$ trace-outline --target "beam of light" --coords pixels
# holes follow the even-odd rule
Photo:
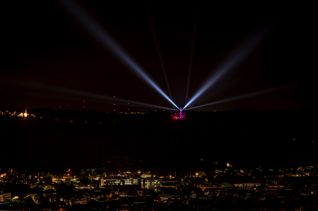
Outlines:
[[[218,104],[232,101],[239,100],[256,96],[263,94],[264,94],[280,89],[285,88],[285,86],[283,87],[278,87],[264,90],[256,92],[246,94],[238,96],[217,101],[214,102],[201,105],[189,108],[187,110],[195,109],[208,106],[214,105]]]
[[[163,72],[167,86],[169,94],[171,100],[173,99],[171,93],[170,88],[167,77],[163,62],[160,49],[159,46],[158,41],[155,30],[151,16],[149,10],[147,9],[148,20],[149,20],[150,25],[153,37],[157,51],[160,61]]]
[[[187,86],[186,93],[185,104],[187,103],[188,97],[188,93],[190,81],[191,72],[193,56],[195,43],[196,32],[197,22],[197,17],[196,15],[195,20],[194,27],[192,37],[191,49],[190,60],[188,73]]]
[[[174,106],[178,108],[177,106],[162,90],[151,78],[135,60],[124,50],[106,30],[95,20],[81,7],[75,2],[71,0],[58,0],[59,3],[70,13],[72,17],[78,21],[85,30],[90,33],[92,37],[99,41],[102,46],[111,53],[123,64],[134,73],[142,78],[144,82],[155,90],[160,94]]]
[[[114,98],[113,96],[111,97],[99,94],[94,93],[86,92],[70,89],[63,88],[59,87],[55,87],[44,85],[36,84],[32,84],[32,86],[42,88],[55,92],[59,92],[68,94],[75,95],[88,98],[102,100],[102,102],[109,101],[109,103],[114,103]],[[150,104],[139,102],[125,99],[117,98],[116,96],[116,102],[127,103],[129,103],[130,106],[134,106],[143,107],[160,109],[165,110],[173,110],[173,109],[166,107]]]
[[[218,81],[222,77],[232,69],[234,68],[248,56],[258,45],[266,36],[269,33],[271,26],[266,26],[261,29],[254,34],[253,36],[249,37],[246,39],[226,57],[211,75],[207,77],[206,81],[203,84],[192,98],[188,101],[184,107],[184,109],[188,107],[194,101],[205,92]]]

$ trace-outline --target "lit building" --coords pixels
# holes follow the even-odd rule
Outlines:
[[[2,193],[0,196],[0,202],[4,202],[6,200],[11,200],[11,193]]]
[[[152,174],[143,174],[142,173],[141,178],[151,178],[152,176]]]

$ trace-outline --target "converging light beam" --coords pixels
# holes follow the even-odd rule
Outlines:
[[[37,84],[32,84],[32,86],[37,87],[43,88],[48,90],[56,92],[60,92],[69,94],[74,95],[85,97],[93,99],[97,99],[105,101],[105,100],[110,101],[113,103],[114,99],[115,98],[99,94],[87,92],[80,91],[76,90],[50,86]],[[116,102],[127,103],[132,106],[144,107],[160,109],[165,110],[173,110],[173,109],[166,107],[150,104],[134,101],[118,98],[116,96]]]
[[[191,49],[190,60],[188,73],[187,86],[186,93],[185,104],[187,103],[188,97],[188,93],[190,82],[191,70],[192,66],[193,56],[195,44],[196,31],[197,25],[197,19],[198,19],[196,15],[195,20],[194,27],[192,37]]]
[[[163,72],[167,86],[169,94],[171,100],[173,99],[171,94],[170,87],[168,81],[167,75],[164,67],[163,61],[160,50],[157,37],[156,34],[156,33],[151,16],[149,11],[147,8],[147,13],[151,29],[153,37],[158,54],[160,61]]]
[[[257,46],[265,37],[268,33],[271,27],[267,26],[260,30],[251,37],[249,37],[244,41],[227,56],[211,75],[207,77],[207,79],[193,97],[188,101],[184,107],[184,109],[188,107],[191,104],[200,96],[205,92],[212,86],[223,76],[236,66],[246,58]]]
[[[174,106],[178,108],[177,106],[162,90],[146,73],[134,59],[120,46],[108,32],[81,7],[75,2],[71,0],[57,0],[71,15],[74,18],[81,24],[84,29],[88,31],[91,35],[93,37],[98,41],[99,41],[102,46],[111,53],[123,64],[134,73],[142,78],[144,82],[155,90],[160,94]]]
[[[230,98],[217,101],[214,102],[201,105],[189,108],[187,110],[197,109],[198,108],[214,105],[218,104],[232,101],[239,100],[256,96],[267,93],[280,89],[285,88],[283,87],[275,87],[277,88],[273,88],[260,91],[246,94]]]

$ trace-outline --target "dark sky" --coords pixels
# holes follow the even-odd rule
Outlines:
[[[147,13],[147,8],[151,15],[172,94],[173,99],[178,106],[184,106],[193,32],[196,16],[197,21],[195,45],[189,91],[189,97],[193,96],[203,81],[231,51],[254,32],[269,24],[274,26],[268,35],[249,57],[233,69],[193,105],[197,105],[275,87],[285,87],[274,92],[247,99],[226,103],[204,108],[208,110],[247,109],[262,110],[299,110],[312,108],[315,94],[313,55],[315,20],[311,5],[257,4],[210,4],[199,2],[194,3],[143,2],[127,3],[123,1],[110,2],[106,1],[83,1],[78,1],[137,61],[168,95],[168,91],[152,34]],[[87,110],[111,111],[113,107],[108,102],[46,89],[44,87],[55,87],[99,94],[170,107],[172,106],[161,96],[133,74],[112,55],[107,51],[86,31],[55,1],[10,1],[2,4],[2,53],[0,91],[0,106],[10,106],[33,108],[65,108],[69,104],[71,109],[81,109],[85,98]],[[125,111],[126,107],[119,107],[118,111]]]

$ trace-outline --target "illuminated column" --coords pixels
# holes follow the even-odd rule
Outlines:
[[[116,111],[115,106],[116,104],[115,100],[115,96],[113,96],[114,98],[114,104],[113,102],[114,107],[113,111],[115,112]]]
[[[181,120],[183,118],[182,113],[182,108],[180,106],[180,116],[179,116]]]

